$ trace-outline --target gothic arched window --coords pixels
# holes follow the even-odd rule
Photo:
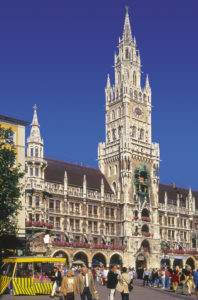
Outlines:
[[[137,78],[135,70],[133,73],[133,85],[135,85],[136,87],[137,82]]]
[[[142,141],[144,140],[144,130],[142,129],[141,128],[140,133],[139,139]]]
[[[116,139],[116,129],[112,129],[112,138],[114,142]]]
[[[38,157],[38,148],[36,146],[35,151],[35,157]]]
[[[137,99],[137,91],[134,91],[134,97],[136,101]]]
[[[128,59],[129,59],[129,51],[127,47],[125,50],[125,58]]]
[[[112,120],[116,119],[115,118],[115,112],[116,111],[112,110]]]
[[[132,137],[135,138],[136,138],[136,128],[137,127],[133,126],[131,132]]]

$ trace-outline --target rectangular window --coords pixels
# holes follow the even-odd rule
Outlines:
[[[88,221],[88,231],[91,232],[92,232],[92,221]]]
[[[39,168],[35,168],[35,176],[39,176]]]
[[[54,226],[54,218],[55,217],[51,216],[49,218],[49,223],[53,224]]]
[[[30,176],[33,176],[33,169],[34,168],[30,167]]]
[[[59,229],[60,227],[60,217],[56,217],[56,228]]]
[[[94,222],[94,232],[97,232],[97,222]]]
[[[115,245],[115,240],[113,239],[111,239],[110,243],[112,246]]]
[[[115,235],[114,234],[114,224],[111,224],[111,234]]]
[[[172,231],[172,238],[173,240],[175,236],[175,232],[173,231]]]
[[[39,196],[37,196],[36,195],[35,200],[36,207],[39,207]]]
[[[162,225],[162,217],[163,216],[159,215],[159,224]]]
[[[109,223],[106,223],[106,234],[109,234]]]
[[[168,236],[169,240],[171,236],[171,231],[169,229],[168,231]]]
[[[106,207],[106,217],[109,217],[109,209],[110,208]]]
[[[184,219],[184,227],[186,227],[186,219]]]
[[[32,214],[29,214],[29,221],[32,222]]]
[[[98,238],[94,237],[93,239],[93,243],[96,244],[98,244]]]
[[[36,221],[37,223],[40,219],[40,215],[38,214],[36,214]]]
[[[77,202],[75,205],[75,209],[76,213],[79,213],[79,204]]]
[[[187,234],[188,233],[184,232],[184,240],[188,239],[187,238]]]
[[[114,210],[115,209],[111,208],[111,216],[113,219],[114,215]]]
[[[168,225],[172,224],[171,223],[171,219],[172,218],[168,217]]]
[[[97,216],[97,211],[98,207],[96,206],[94,206],[94,215]]]
[[[53,199],[49,199],[49,207],[50,209],[54,209],[54,200]]]
[[[29,196],[29,207],[32,207],[32,196]]]
[[[35,157],[38,157],[38,148],[35,148]]]
[[[79,231],[80,229],[79,224],[79,220],[76,220],[76,230]]]
[[[58,200],[56,200],[56,210],[60,210],[60,201]]]
[[[30,151],[32,158],[34,154],[34,149],[32,148],[31,147]]]
[[[70,212],[73,212],[74,208],[74,204],[72,203],[71,202],[69,206],[70,208]]]
[[[70,219],[70,230],[73,231],[74,229],[74,220],[72,219]]]
[[[172,219],[172,224],[174,227],[174,216]]]
[[[92,213],[92,205],[88,205],[88,214],[91,215]]]

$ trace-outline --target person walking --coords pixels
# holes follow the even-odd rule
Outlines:
[[[144,270],[143,277],[143,281],[144,279],[143,284],[144,287],[145,285],[145,281],[147,286],[149,285],[149,281],[150,271],[149,270],[145,268]]]
[[[93,277],[91,273],[89,272],[88,274],[88,269],[85,267],[84,266],[81,270],[81,274],[78,276],[77,281],[77,293],[80,294],[81,298],[81,300],[85,300],[87,297],[87,300],[92,300],[92,295],[96,290]]]
[[[188,276],[187,279],[186,283],[187,282],[188,294],[190,297],[192,293],[192,289],[195,287],[194,280],[193,276],[192,271],[190,271]]]
[[[129,273],[127,273],[127,269],[128,268],[124,267],[122,268],[122,272],[118,279],[118,283],[116,287],[116,290],[121,293],[122,300],[129,300],[129,291],[128,286],[131,281],[131,277]]]
[[[54,297],[57,287],[60,287],[61,285],[62,278],[61,273],[56,266],[55,268],[54,266],[51,278],[54,283],[53,284],[52,291],[50,296],[53,297]]]
[[[176,292],[178,287],[179,277],[176,270],[175,269],[172,275],[172,281],[173,287],[173,291]]]
[[[61,293],[59,294],[64,296],[64,300],[74,300],[77,292],[77,278],[73,276],[73,272],[71,270],[67,270],[67,276],[64,276],[62,280],[60,292]]]
[[[187,278],[186,273],[185,275],[185,270],[183,269],[180,276],[180,280],[179,280],[182,286],[182,294],[186,293],[185,292],[185,286]]]
[[[115,291],[116,285],[117,287],[118,280],[117,267],[116,265],[112,265],[111,267],[110,265],[110,270],[107,275],[107,287],[109,290],[109,298],[107,299],[111,300],[114,300]]]
[[[165,271],[165,288],[169,288],[170,284],[169,285],[170,280],[170,276],[171,276],[168,268],[166,268]]]
[[[195,288],[195,292],[197,300],[198,300],[198,268],[197,270],[194,274],[194,278]]]
[[[165,270],[163,267],[160,272],[161,281],[162,287],[160,288],[165,289]]]

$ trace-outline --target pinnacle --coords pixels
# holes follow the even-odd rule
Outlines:
[[[110,88],[111,86],[109,73],[107,76],[107,88]]]
[[[128,7],[126,7],[126,12],[124,26],[123,36],[123,40],[127,41],[132,40],[132,34],[131,29],[129,16],[128,11]]]
[[[34,112],[33,119],[31,125],[31,126],[35,125],[33,126],[39,126],[37,114],[37,108],[36,104],[32,107],[34,108]]]

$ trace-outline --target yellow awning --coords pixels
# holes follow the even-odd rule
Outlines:
[[[14,257],[10,258],[6,258],[2,260],[5,263],[11,262],[14,263],[23,263],[40,262],[46,263],[59,262],[66,263],[66,258],[60,258],[44,257]]]

